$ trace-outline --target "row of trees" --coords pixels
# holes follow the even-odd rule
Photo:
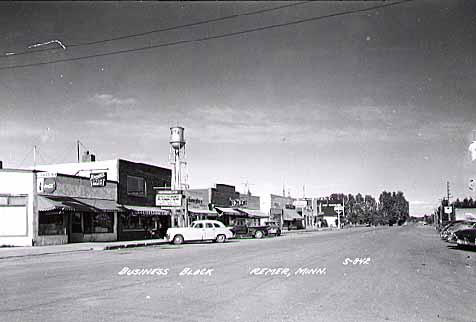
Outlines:
[[[476,208],[476,200],[474,200],[471,198],[465,198],[461,201],[458,197],[452,204],[454,208]]]
[[[379,225],[402,223],[409,219],[409,204],[402,191],[392,192],[383,191],[380,195],[378,201],[370,195],[363,195],[359,193],[355,196],[351,194],[332,194],[329,198],[329,203],[341,203],[344,199],[345,208],[344,206],[345,213],[344,220],[349,223],[354,224],[370,224]]]

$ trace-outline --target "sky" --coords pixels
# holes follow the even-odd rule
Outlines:
[[[169,167],[169,126],[181,125],[185,128],[189,183],[192,188],[205,188],[217,183],[233,184],[244,193],[246,182],[252,193],[263,196],[282,193],[283,187],[294,197],[320,197],[335,193],[370,194],[377,198],[382,191],[403,191],[410,204],[411,216],[431,214],[445,193],[448,180],[453,198],[476,197],[468,188],[469,179],[476,178],[476,162],[471,160],[468,146],[476,136],[476,62],[476,1],[434,1],[416,0],[393,6],[216,39],[80,60],[18,68],[7,67],[80,57],[218,35],[384,4],[390,2],[312,2],[254,15],[243,16],[212,23],[85,46],[69,46],[285,5],[289,2],[54,2],[50,3],[6,2],[0,4],[0,28],[3,36],[0,45],[0,158],[5,168],[24,168],[33,166],[33,146],[38,146],[37,163],[45,164],[75,162],[77,139],[100,160],[119,158]],[[43,43],[58,39],[66,49],[54,43],[28,49],[32,45]],[[11,55],[36,49],[53,49],[24,55]]]

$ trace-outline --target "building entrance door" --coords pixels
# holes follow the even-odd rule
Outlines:
[[[72,243],[78,242],[82,242],[84,238],[84,219],[82,214],[80,213],[74,213],[71,215],[70,226],[69,242]]]

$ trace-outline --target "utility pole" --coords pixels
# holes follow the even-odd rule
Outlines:
[[[38,146],[34,145],[33,150],[33,161],[34,169],[35,169],[37,162],[37,147]]]
[[[447,197],[448,203],[448,205],[451,197],[452,197],[450,193],[450,183],[451,182],[447,181]]]
[[[77,140],[77,162],[80,163],[80,142],[81,141]]]
[[[452,197],[450,193],[450,183],[451,182],[447,181],[447,196],[448,208],[450,205],[450,198]],[[451,215],[453,214],[448,214],[448,221],[451,221]]]

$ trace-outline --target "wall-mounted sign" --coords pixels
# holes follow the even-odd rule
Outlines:
[[[345,208],[341,205],[336,205],[338,206],[334,206],[334,210],[337,212],[342,212],[344,209]]]
[[[49,172],[39,172],[37,175],[38,178],[52,178],[57,177],[57,173]]]
[[[92,187],[102,187],[106,186],[107,176],[107,172],[102,172],[100,173],[91,173],[90,176],[90,182]]]
[[[236,207],[245,206],[247,205],[247,200],[245,199],[231,199],[230,197],[230,204],[232,207]]]
[[[157,194],[156,197],[156,206],[171,207],[181,207],[182,205],[182,195],[180,194]]]
[[[295,200],[293,203],[293,205],[297,208],[306,208],[307,206],[307,201],[305,200]]]
[[[177,190],[157,190],[157,194],[164,194],[168,195],[173,194],[181,194],[181,192]]]
[[[200,198],[189,197],[188,200],[189,205],[201,205],[203,204],[203,200],[204,199]]]
[[[37,183],[37,191],[41,193],[53,193],[56,189],[56,178],[54,177],[47,177],[45,178],[38,178]]]
[[[447,214],[452,214],[452,206],[445,206],[444,209],[444,213]]]

